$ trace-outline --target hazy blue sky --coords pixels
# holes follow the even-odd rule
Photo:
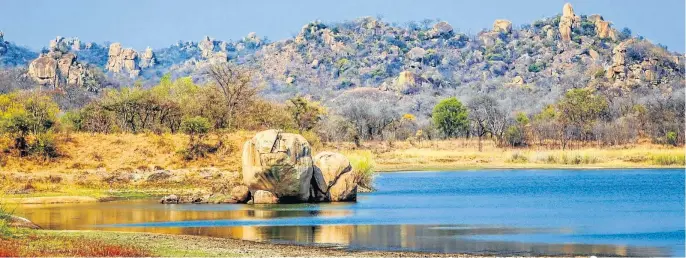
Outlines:
[[[561,13],[562,6],[567,1],[551,0],[524,0],[520,1],[494,0],[465,1],[435,0],[412,1],[408,0],[357,0],[341,1],[307,0],[272,1],[262,0],[239,1],[122,0],[112,1],[72,0],[0,0],[0,30],[5,31],[5,39],[38,50],[58,35],[68,37],[77,36],[84,42],[121,42],[124,46],[142,49],[148,46],[155,48],[165,47],[181,40],[199,41],[205,35],[224,40],[239,39],[253,31],[274,41],[294,36],[306,22],[317,20],[331,22],[349,20],[364,16],[383,16],[385,21],[403,23],[413,20],[419,21],[426,18],[439,18],[448,22],[461,32],[475,33],[484,28],[491,28],[493,20],[500,18],[509,19],[516,25],[530,23],[536,19]],[[577,14],[601,14],[617,28],[627,27],[656,43],[667,45],[671,49],[684,53],[684,0],[570,0]]]

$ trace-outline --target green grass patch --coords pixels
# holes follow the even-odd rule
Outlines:
[[[680,154],[653,154],[651,157],[652,163],[656,165],[672,166],[673,165],[686,165],[686,158],[683,153],[678,153]]]

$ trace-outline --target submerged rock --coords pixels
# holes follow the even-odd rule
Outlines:
[[[176,195],[172,194],[172,195],[165,196],[160,199],[160,203],[165,204],[177,204],[180,202],[180,198]]]

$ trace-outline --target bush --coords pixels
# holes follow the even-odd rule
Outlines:
[[[665,136],[666,142],[671,145],[676,146],[678,145],[678,138],[676,132],[670,131],[671,132],[667,132]]]
[[[362,151],[360,152],[351,153],[347,155],[352,167],[352,172],[358,185],[369,189],[373,189],[373,180],[375,163],[373,158],[373,154],[369,151]]]
[[[533,72],[535,73],[540,72],[543,68],[543,66],[541,64],[535,63],[528,66],[528,70],[529,72]]]
[[[511,156],[507,161],[507,162],[512,163],[524,163],[528,161],[528,157],[525,155],[519,152],[516,152],[511,155]]]
[[[208,152],[216,151],[216,149],[202,142],[210,128],[210,124],[207,118],[197,116],[196,117],[188,118],[184,119],[181,125],[182,130],[189,135],[189,142],[188,146],[186,150],[182,150],[181,153],[186,160],[191,160],[206,156]]]
[[[30,154],[38,156],[44,159],[49,159],[58,157],[59,155],[56,142],[53,134],[49,133],[44,133],[46,134],[41,134],[37,135],[34,141],[31,145],[29,150]]]
[[[196,117],[188,118],[184,119],[181,125],[183,131],[188,134],[192,136],[199,135],[203,135],[209,132],[211,126],[209,120],[206,118],[198,116],[194,116]]]

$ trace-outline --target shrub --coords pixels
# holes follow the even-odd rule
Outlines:
[[[507,162],[512,163],[524,163],[528,161],[528,157],[525,155],[519,152],[514,152],[516,153],[511,154],[511,156],[507,161]]]
[[[521,146],[525,144],[524,134],[520,127],[518,126],[514,126],[515,125],[508,127],[508,128],[505,133],[505,138],[509,145],[514,146]]]
[[[347,155],[352,167],[352,173],[354,173],[355,180],[357,184],[363,187],[371,189],[373,188],[373,180],[375,163],[373,158],[373,154],[369,151],[363,151],[359,152],[351,153]]]
[[[52,133],[46,133],[42,134],[38,134],[33,142],[30,147],[30,154],[38,156],[44,159],[48,159],[55,158],[59,156],[59,154],[57,150],[57,146],[56,141]]]
[[[678,138],[676,132],[670,131],[671,132],[667,132],[665,136],[666,142],[671,145],[676,146],[678,145]]]
[[[186,160],[191,160],[195,159],[199,157],[205,157],[207,153],[212,151],[212,148],[208,145],[203,143],[203,140],[209,131],[211,126],[209,122],[206,118],[197,116],[196,117],[188,118],[184,119],[181,125],[182,129],[185,133],[189,134],[189,142],[188,146],[186,150],[182,150],[181,153]]]
[[[541,64],[535,63],[528,66],[528,70],[529,72],[533,72],[535,73],[540,72],[543,68]]]

